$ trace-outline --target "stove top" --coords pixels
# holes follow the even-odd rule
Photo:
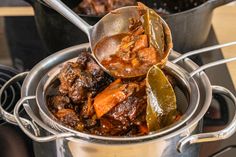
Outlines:
[[[7,111],[11,113],[13,111],[15,104],[20,97],[20,92],[19,92],[21,88],[21,84],[22,83],[18,82],[16,83],[6,90],[4,92],[1,102],[2,107]],[[1,65],[0,66],[0,89],[4,84],[4,83],[10,79],[12,77],[18,73],[17,71],[11,68]],[[0,124],[5,123],[5,121],[0,118]]]
[[[0,149],[1,157],[33,157],[32,144],[31,140],[16,126],[12,124],[10,124],[6,122],[1,118],[0,119]],[[7,112],[12,113],[15,105],[17,101],[20,97],[21,82],[17,82],[5,90],[5,91],[0,101],[2,106]],[[9,67],[4,66],[0,64],[0,88],[2,87],[5,82],[18,73],[17,71]]]

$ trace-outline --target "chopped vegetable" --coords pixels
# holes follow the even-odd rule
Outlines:
[[[112,83],[104,90],[95,97],[94,102],[94,106],[97,117],[99,118],[101,117],[109,111],[120,102],[124,100],[127,97],[124,91],[126,87],[126,85],[123,85],[120,79],[117,79],[116,81]]]

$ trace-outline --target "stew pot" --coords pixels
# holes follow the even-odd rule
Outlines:
[[[117,156],[122,157],[140,157],[147,156],[151,157],[174,156],[194,156],[198,157],[198,146],[195,144],[198,143],[221,140],[229,137],[236,132],[236,112],[233,119],[226,128],[220,131],[208,133],[201,133],[202,127],[201,120],[209,107],[212,97],[212,92],[215,93],[224,95],[228,97],[233,101],[235,109],[236,111],[236,99],[231,92],[223,87],[211,85],[208,78],[204,72],[202,72],[194,76],[200,90],[201,98],[197,110],[186,123],[172,131],[160,136],[153,134],[137,137],[106,137],[98,136],[77,132],[78,133],[58,131],[59,129],[51,124],[49,126],[40,115],[42,111],[39,110],[37,102],[35,100],[36,91],[41,80],[46,75],[50,76],[54,74],[53,69],[61,66],[61,64],[68,60],[76,58],[79,52],[88,50],[89,46],[88,44],[81,44],[83,45],[74,46],[58,52],[48,57],[39,63],[28,73],[28,72],[20,74],[13,78],[1,88],[0,93],[1,93],[13,82],[23,78],[26,76],[22,87],[21,94],[22,98],[18,102],[14,110],[14,115],[9,114],[0,107],[0,111],[3,118],[7,121],[20,126],[20,127],[25,133],[28,136],[35,141],[35,147],[37,152],[36,156],[46,156],[60,156],[87,157],[91,156],[98,157],[113,157]],[[192,71],[199,67],[188,58],[179,64],[179,66],[184,67],[188,72]],[[19,116],[18,112],[21,106],[23,106],[30,119],[26,119]],[[171,55],[172,60],[179,55],[174,51]]]
[[[174,47],[174,49],[180,52],[185,52],[199,48],[206,40],[208,36],[211,26],[211,21],[214,8],[224,5],[235,0],[194,0],[190,1],[184,2],[186,5],[191,6],[191,2],[192,3],[198,2],[198,5],[192,9],[184,8],[189,10],[182,11],[177,13],[173,13],[168,15],[163,15],[163,19],[164,18],[168,24],[172,32]],[[83,43],[88,41],[86,35],[75,26],[69,22],[62,16],[47,6],[40,0],[25,0],[33,6],[35,14],[35,19],[38,30],[42,39],[48,48],[51,53],[71,46]],[[157,2],[153,0],[139,0],[145,3],[150,7],[156,9],[159,4],[162,9],[164,5],[167,0],[161,0]],[[91,16],[81,15],[81,17],[91,25],[93,25],[101,18],[96,16]],[[78,5],[81,0],[61,0],[71,8],[73,8]],[[168,0],[174,4],[180,0],[174,1]]]

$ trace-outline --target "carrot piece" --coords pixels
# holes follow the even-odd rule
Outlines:
[[[181,117],[181,115],[179,114],[177,115],[176,116],[174,122],[175,120],[175,122],[179,120]]]
[[[117,79],[116,81],[112,83],[104,90],[95,97],[93,105],[94,105],[94,107],[97,117],[100,118],[105,114],[108,112],[120,102],[122,102],[128,96],[124,93],[124,89],[125,91],[127,85],[123,84],[122,83],[120,79]]]
[[[148,39],[147,35],[140,35],[139,38],[135,43],[134,47],[132,51],[135,52],[140,50],[144,48],[147,48],[148,46]]]
[[[142,135],[143,134],[147,134],[149,132],[148,129],[147,125],[143,124],[141,125],[139,125],[139,129]]]

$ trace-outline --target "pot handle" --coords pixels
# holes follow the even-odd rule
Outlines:
[[[33,140],[39,142],[49,142],[57,139],[62,138],[74,137],[75,135],[75,134],[68,132],[55,134],[47,136],[42,137],[41,135],[40,137],[40,133],[36,133],[38,134],[34,133],[36,132],[32,133],[27,126],[25,128],[24,121],[23,122],[21,117],[20,119],[19,112],[20,108],[24,103],[25,102],[29,100],[32,100],[36,98],[36,96],[28,96],[20,99],[17,103],[14,109],[14,115],[17,123],[23,132],[29,137]],[[31,122],[36,125],[34,121]],[[38,124],[37,127],[38,129]]]
[[[1,87],[0,92],[0,101],[1,99],[3,94],[5,90],[11,86],[13,84],[19,81],[24,80],[24,79],[28,74],[30,72],[24,72],[19,74],[18,74],[13,77],[9,80]],[[3,109],[1,102],[0,103],[0,117],[7,122],[12,123],[10,124],[18,125],[17,120],[16,122],[15,116]],[[34,124],[35,123],[32,123],[28,120],[24,118],[20,118],[22,122],[22,125],[26,126],[24,127],[32,128],[32,129],[36,135],[37,133],[38,135],[38,130]]]
[[[229,137],[235,133],[236,131],[236,99],[234,95],[227,89],[223,87],[219,86],[212,86],[212,89],[213,93],[222,94],[226,96],[232,100],[235,108],[235,114],[232,120],[228,126],[222,130],[214,132],[197,134],[195,135],[188,136],[180,140],[177,144],[177,150],[181,153],[185,151],[191,144],[209,142],[216,141],[225,139]]]
[[[212,0],[208,3],[212,3],[212,7],[215,8],[217,8],[218,7],[229,3],[234,1],[236,0]]]

